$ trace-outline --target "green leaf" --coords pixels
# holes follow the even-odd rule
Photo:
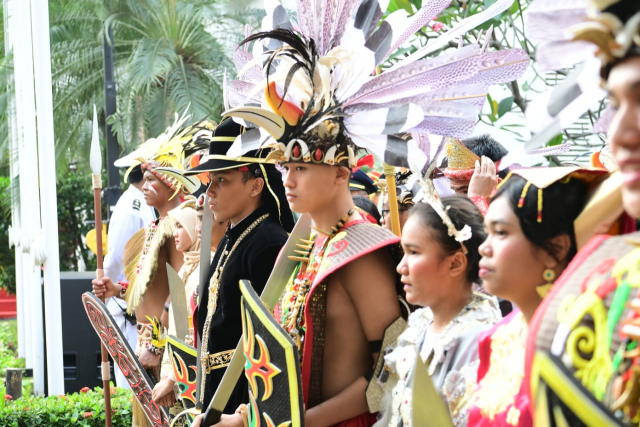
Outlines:
[[[502,23],[501,18],[502,14],[500,15],[497,16],[499,17],[495,17],[478,26],[476,29],[488,30],[492,25],[495,27],[499,27]]]
[[[508,10],[510,14],[515,15],[520,10],[519,5],[517,1],[514,1],[510,8]]]
[[[550,147],[553,146],[560,145],[563,141],[563,134],[559,134],[552,139],[545,145]]]
[[[388,12],[393,12],[397,10],[402,9],[406,10],[409,14],[413,14],[414,12],[412,5],[412,3],[408,0],[391,0],[388,7]]]
[[[497,109],[497,113],[498,117],[502,117],[505,114],[510,111],[513,104],[513,98],[512,96],[502,99],[499,104]]]

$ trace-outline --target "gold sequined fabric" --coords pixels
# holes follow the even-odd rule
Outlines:
[[[446,149],[448,161],[448,169],[457,170],[466,170],[475,168],[475,162],[481,159],[470,150],[460,141],[458,139],[448,137],[446,143]]]

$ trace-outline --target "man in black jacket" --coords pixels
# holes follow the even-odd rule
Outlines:
[[[200,395],[202,406],[206,409],[217,389],[235,349],[242,335],[240,280],[249,280],[257,292],[261,293],[272,270],[279,253],[293,227],[293,217],[285,196],[281,173],[271,164],[264,163],[264,157],[260,151],[249,152],[239,159],[228,158],[226,154],[234,139],[243,129],[230,119],[220,124],[214,132],[208,156],[204,157],[202,163],[185,174],[197,174],[209,171],[211,182],[207,191],[209,206],[218,222],[229,221],[230,225],[218,247],[209,270],[208,279],[198,292],[199,298],[197,313],[197,332],[201,339],[201,353],[202,377]],[[242,403],[248,401],[247,381],[242,375],[227,405],[225,413],[231,413]]]

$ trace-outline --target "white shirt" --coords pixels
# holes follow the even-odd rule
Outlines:
[[[146,204],[142,192],[133,185],[130,185],[126,191],[122,194],[114,208],[108,228],[108,252],[104,260],[104,275],[108,277],[115,283],[126,278],[123,273],[124,268],[123,263],[123,257],[125,245],[135,233],[155,219],[155,213],[153,209]]]

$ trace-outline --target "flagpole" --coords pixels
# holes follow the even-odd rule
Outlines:
[[[97,249],[96,247],[97,263],[96,277],[100,279],[104,277],[103,262],[102,229],[101,202],[101,194],[102,184],[101,177],[102,161],[98,133],[97,114],[95,105],[94,104],[93,127],[90,156],[90,162],[92,173],[92,179],[94,194],[94,204],[96,235]],[[101,344],[101,371],[103,383],[103,393],[105,405],[105,427],[112,427],[111,416],[110,381],[110,365],[107,350],[104,344]],[[104,304],[105,300],[104,296],[100,298]]]

